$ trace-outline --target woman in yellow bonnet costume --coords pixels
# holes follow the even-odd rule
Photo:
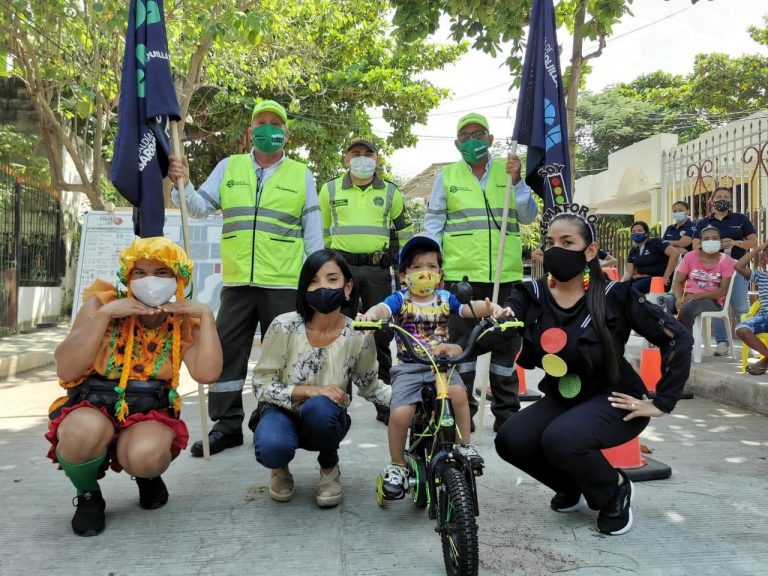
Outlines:
[[[109,467],[118,472],[124,469],[136,479],[139,489],[139,504],[144,509],[158,509],[168,501],[168,492],[161,475],[188,442],[187,427],[180,418],[181,397],[177,392],[181,360],[197,382],[210,383],[218,378],[222,365],[222,354],[212,311],[206,305],[184,298],[185,290],[190,282],[193,264],[178,245],[162,237],[138,239],[120,253],[118,278],[127,288],[126,293],[99,279],[84,292],[84,304],[74,322],[70,333],[55,352],[58,376],[68,395],[55,401],[51,407],[49,430],[45,437],[53,444],[48,455],[61,466],[77,490],[76,512],[72,520],[73,531],[80,536],[94,536],[105,528],[105,503],[97,480]]]

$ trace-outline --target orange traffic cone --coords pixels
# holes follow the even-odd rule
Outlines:
[[[665,294],[665,286],[664,282],[663,277],[653,277],[651,281],[650,287],[649,294],[654,293],[658,293]]]
[[[611,448],[603,449],[602,452],[605,457],[614,468],[631,469],[639,468],[647,464],[647,461],[641,457],[639,435],[624,444]]]
[[[654,347],[652,348],[643,348],[641,353],[640,368],[640,375],[643,382],[648,390],[655,393],[657,384],[661,378],[661,357],[659,348]]]
[[[519,384],[518,391],[519,400],[524,401],[533,401],[541,398],[541,394],[535,392],[531,392],[527,391],[525,370],[517,364],[516,369],[518,377]]]
[[[623,444],[615,447],[603,449],[601,451],[608,462],[612,467],[622,469],[629,478],[634,481],[645,481],[669,478],[672,473],[671,468],[667,465],[650,458],[644,458],[641,456],[639,436]]]

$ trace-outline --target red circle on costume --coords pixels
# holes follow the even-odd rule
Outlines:
[[[555,177],[551,178],[551,183],[555,186],[559,186],[561,182],[559,178]]]
[[[567,334],[562,328],[549,328],[543,332],[540,338],[540,342],[543,350],[550,354],[556,354],[564,348],[567,342]]]

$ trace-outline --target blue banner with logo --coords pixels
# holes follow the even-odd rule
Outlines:
[[[168,172],[168,157],[171,151],[170,136],[170,120],[180,120],[180,112],[172,77],[167,42],[162,0],[131,0],[128,20],[118,113],[119,125],[112,164],[111,179],[120,194],[134,206],[134,229],[136,234],[142,237],[163,236],[164,218],[163,180]]]
[[[529,30],[513,137],[520,144],[527,145],[526,182],[544,201],[545,211],[571,203],[570,162],[567,139],[566,110],[560,65],[553,0],[534,0]]]

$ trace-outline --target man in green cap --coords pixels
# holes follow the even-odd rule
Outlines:
[[[390,229],[395,228],[401,246],[413,235],[413,225],[407,212],[402,194],[394,183],[382,179],[379,173],[380,160],[377,146],[369,140],[356,137],[347,147],[344,157],[346,172],[323,185],[319,194],[319,202],[322,215],[325,246],[340,252],[350,266],[354,280],[354,288],[349,304],[342,311],[353,319],[359,310],[359,302],[362,301],[362,310],[366,310],[383,300],[392,293],[390,237]],[[375,334],[380,379],[389,385],[389,372],[392,362],[389,346],[393,335],[378,330]],[[378,420],[388,423],[389,408],[376,405]]]
[[[184,177],[188,212],[194,218],[204,218],[217,211],[222,210],[223,222],[220,250],[224,285],[221,291],[217,329],[224,353],[224,368],[218,382],[208,387],[208,415],[216,422],[209,434],[210,449],[212,454],[243,443],[242,423],[244,418],[242,392],[256,329],[259,325],[262,338],[274,317],[295,309],[299,274],[305,256],[322,248],[322,224],[314,178],[307,165],[287,157],[283,149],[287,140],[287,113],[280,104],[271,100],[261,100],[254,108],[248,134],[252,147],[249,153],[233,155],[219,162],[203,185],[197,191],[189,180],[189,170],[186,158],[170,156],[169,175],[173,182]],[[202,442],[198,441],[190,448],[193,456],[203,456]],[[178,190],[172,193],[173,201],[178,204]]]
[[[462,117],[458,123],[455,144],[463,159],[448,165],[436,175],[424,223],[425,233],[441,244],[444,260],[444,281],[448,284],[460,281],[466,276],[473,287],[473,299],[491,298],[496,275],[498,245],[508,177],[512,179],[515,193],[511,194],[498,303],[504,303],[513,285],[523,279],[523,263],[519,225],[534,222],[538,207],[530,189],[521,177],[521,161],[512,153],[506,158],[492,158],[488,151],[494,140],[486,117],[474,112]],[[491,348],[490,383],[493,397],[491,409],[495,417],[495,431],[513,413],[519,411],[518,382],[514,362],[520,343],[517,338],[514,345],[504,342]],[[451,317],[449,331],[453,342],[462,341],[475,324],[472,320]],[[472,392],[476,362],[472,360],[458,367],[468,389],[473,414],[477,409]],[[489,351],[481,340],[476,349],[478,355]]]

